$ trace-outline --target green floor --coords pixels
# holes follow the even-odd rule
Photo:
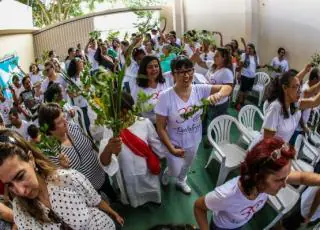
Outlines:
[[[167,187],[162,189],[162,202],[161,206],[158,206],[150,204],[137,208],[132,208],[128,206],[122,206],[117,208],[125,220],[124,230],[148,230],[149,228],[158,224],[196,224],[196,223],[193,213],[193,205],[196,199],[214,189],[219,170],[219,164],[213,160],[207,169],[204,168],[211,151],[210,149],[204,149],[202,143],[199,148],[197,156],[188,175],[188,183],[192,189],[192,194],[188,196],[176,190],[173,182]],[[276,214],[267,204],[243,229],[248,230],[259,230],[272,221]],[[228,179],[238,175],[240,171],[234,171],[229,175]],[[229,109],[229,114],[236,116],[237,112],[233,109]],[[232,132],[232,138],[237,139],[237,132]],[[261,121],[256,121],[257,126],[261,126]]]

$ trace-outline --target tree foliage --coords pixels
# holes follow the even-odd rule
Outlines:
[[[113,3],[118,0],[17,0],[20,2],[27,5],[31,6],[33,14],[34,25],[38,27],[44,27],[56,23],[75,17],[84,15],[83,9],[88,8],[91,10],[94,10],[95,4],[107,1]]]

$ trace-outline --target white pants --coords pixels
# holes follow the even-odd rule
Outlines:
[[[187,174],[192,163],[196,155],[198,148],[199,144],[197,144],[197,145],[190,148],[184,148],[185,151],[184,158],[177,157],[170,153],[166,156],[167,160],[167,164],[168,174],[170,176],[176,177],[179,181],[185,181],[187,178]]]

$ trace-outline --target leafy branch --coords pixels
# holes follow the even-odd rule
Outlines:
[[[202,118],[203,118],[207,111],[209,105],[211,105],[211,102],[207,99],[202,99],[202,104],[200,105],[194,105],[189,109],[190,110],[180,115],[182,118],[186,120],[190,118],[199,111],[203,109]]]

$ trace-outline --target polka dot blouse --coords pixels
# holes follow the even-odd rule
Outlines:
[[[88,180],[80,173],[74,170],[66,170],[58,169],[57,173],[59,181],[53,181],[51,177],[47,179],[47,186],[51,205],[53,210],[59,218],[60,218],[74,230],[82,229],[95,230],[105,229],[108,230],[115,230],[115,226],[113,220],[105,213],[97,208],[102,199]],[[17,199],[14,199],[13,204],[14,220],[19,229],[29,230],[42,229],[55,230],[60,228],[60,224],[52,223],[42,225],[27,213],[22,210]],[[44,207],[47,214],[50,210]]]

